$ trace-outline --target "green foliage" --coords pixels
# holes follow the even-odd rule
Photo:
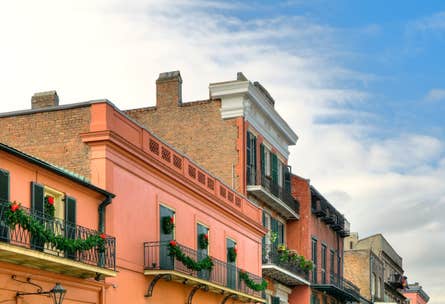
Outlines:
[[[55,235],[52,229],[48,229],[45,224],[45,220],[39,220],[29,215],[25,211],[14,204],[8,203],[7,207],[4,214],[7,225],[14,229],[16,225],[18,225],[30,233],[31,237],[42,243],[47,243],[56,249],[61,251],[65,251],[72,254],[78,251],[86,251],[96,247],[101,252],[105,252],[105,235],[91,235],[84,239],[70,239],[60,235]],[[54,220],[47,221],[52,224]]]
[[[239,272],[239,278],[243,281],[245,282],[246,286],[255,291],[262,291],[266,289],[267,287],[267,280],[266,282],[263,278],[261,283],[256,283],[249,277],[247,273],[241,270]]]
[[[207,249],[208,247],[209,242],[208,238],[208,234],[205,233],[201,233],[199,236],[199,240],[198,244],[200,249]]]
[[[45,215],[46,215],[52,218],[54,217],[55,213],[54,198],[49,196],[45,196],[44,201],[44,211]]]
[[[209,270],[211,271],[214,265],[212,259],[208,256],[198,262],[194,261],[194,260],[183,253],[179,245],[177,245],[176,241],[171,240],[169,244],[168,243],[168,248],[169,252],[168,255],[173,257],[177,260],[181,262],[189,269],[197,271],[205,270]]]
[[[278,246],[277,250],[279,254],[279,258],[280,262],[286,262],[296,266],[306,272],[313,270],[313,262],[310,260],[306,260],[304,256],[300,255],[299,255],[294,251],[287,249],[285,245],[283,244],[282,244]]]
[[[162,225],[163,233],[166,234],[170,234],[172,233],[175,226],[174,221],[174,217],[172,216],[165,216],[163,217],[162,218]]]
[[[232,247],[228,248],[228,261],[231,262],[235,262],[237,257],[237,249],[235,247]]]

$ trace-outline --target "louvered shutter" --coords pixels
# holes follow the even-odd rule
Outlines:
[[[263,144],[261,144],[260,147],[260,153],[261,169],[261,175],[263,179],[265,176],[265,168],[266,164],[265,155],[265,148]]]
[[[76,239],[76,200],[72,197],[66,196],[65,199],[65,211],[64,209],[65,217],[65,237],[69,239]],[[75,253],[73,252],[68,252],[66,253],[69,258],[75,258]]]
[[[5,170],[1,169],[0,170],[0,241],[9,241],[9,228],[7,224],[4,220],[4,216],[7,206],[6,204],[9,200],[9,188],[10,190],[9,183],[10,179],[9,178],[9,172]]]
[[[272,179],[272,183],[277,184],[278,184],[278,159],[276,154],[271,154],[271,163]]]
[[[31,211],[42,224],[44,224],[43,215],[44,217],[44,187],[41,185],[31,181]],[[44,249],[44,241],[38,238],[38,236],[31,236],[31,246],[33,249],[42,250]]]

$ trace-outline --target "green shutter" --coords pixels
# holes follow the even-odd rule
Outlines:
[[[44,210],[44,187],[41,185],[34,182],[31,182],[31,211],[37,215],[37,217],[42,224],[44,224],[43,218]],[[43,250],[44,248],[44,242],[40,239],[35,237],[31,237],[31,247],[34,249]]]
[[[265,148],[263,144],[261,144],[260,147],[260,153],[261,169],[261,176],[264,177],[265,175],[265,167],[266,163],[265,158]]]
[[[65,237],[69,239],[76,239],[76,201],[73,197],[66,196],[65,199],[65,211],[64,209],[65,217]],[[75,258],[75,253],[68,253],[67,251],[67,256],[70,258]]]
[[[279,237],[278,225],[278,221],[276,219],[272,218],[271,219],[271,229],[273,233],[277,235],[277,237],[274,242],[274,247],[276,248],[278,245],[279,240],[278,235]]]
[[[276,154],[271,154],[271,167],[272,183],[277,184],[278,184],[278,159]]]
[[[271,299],[272,300],[272,304],[280,304],[280,299],[281,298],[272,296]]]
[[[252,167],[252,173],[253,177],[252,178],[252,183],[253,181],[255,185],[256,183],[257,159],[257,150],[256,137],[254,136],[252,136],[252,140],[251,151],[252,155],[251,159],[252,159],[251,163]]]
[[[8,225],[4,222],[3,217],[4,214],[6,210],[6,205],[5,203],[9,201],[9,194],[10,190],[9,183],[10,181],[9,176],[9,172],[5,170],[1,169],[0,170],[0,241],[9,241],[9,229]]]

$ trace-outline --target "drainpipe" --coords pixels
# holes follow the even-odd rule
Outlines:
[[[99,231],[100,233],[104,233],[105,231],[105,223],[106,205],[107,207],[110,203],[111,204],[113,196],[111,195],[107,195],[103,202],[99,205],[98,209],[99,217]]]

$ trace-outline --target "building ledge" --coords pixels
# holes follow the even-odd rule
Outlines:
[[[247,186],[247,192],[248,192],[260,199],[266,203],[272,208],[283,216],[287,219],[299,219],[299,213],[283,201],[274,195],[261,185],[251,185]]]
[[[222,295],[232,294],[237,296],[237,301],[247,302],[262,303],[266,303],[265,299],[246,293],[242,292],[226,287],[216,284],[204,279],[197,278],[197,277],[173,270],[145,270],[144,275],[148,276],[165,275],[169,275],[172,281],[182,284],[189,285],[189,286],[204,285],[208,287],[208,291],[216,293]]]
[[[24,266],[48,271],[80,278],[105,277],[115,277],[118,273],[112,270],[93,265],[87,264],[66,258],[52,255],[47,253],[10,244],[0,242],[0,261],[9,263],[18,264]]]
[[[284,284],[288,286],[305,285],[309,286],[310,282],[304,278],[275,264],[262,264],[262,272],[264,277],[269,277]]]

